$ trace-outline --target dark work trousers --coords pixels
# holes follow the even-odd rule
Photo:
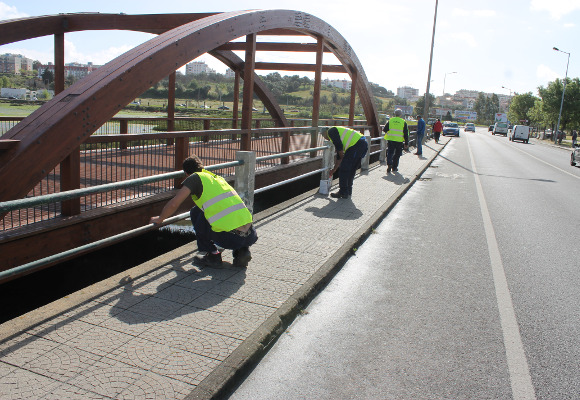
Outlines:
[[[399,159],[402,154],[403,148],[404,143],[395,141],[387,141],[388,145],[387,150],[387,165],[390,166],[394,169],[398,169]]]
[[[218,250],[216,244],[221,247],[227,249],[236,250],[245,247],[249,247],[257,241],[258,237],[255,229],[253,225],[248,232],[248,236],[243,237],[236,233],[228,232],[216,232],[211,229],[211,226],[200,209],[196,206],[190,210],[191,221],[196,234],[198,249],[201,252],[214,252]]]
[[[368,149],[368,145],[366,141],[363,137],[354,145],[347,149],[341,162],[339,169],[339,193],[351,196],[354,179],[356,172],[361,160],[365,155]]]

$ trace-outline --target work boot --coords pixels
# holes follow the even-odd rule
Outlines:
[[[339,198],[348,199],[349,197],[349,196],[345,194],[341,194],[340,192],[335,192],[330,194],[330,196],[334,198]]]
[[[199,253],[194,256],[194,261],[198,264],[209,266],[219,266],[222,264],[222,260],[221,253],[216,253],[216,254],[209,252],[208,252],[203,255]]]
[[[247,266],[249,262],[252,258],[251,253],[249,249],[249,247],[242,247],[242,248],[234,250],[233,251],[233,265],[239,267],[247,267]]]
[[[391,167],[392,166],[388,165],[387,169],[387,173],[388,175],[391,171]]]

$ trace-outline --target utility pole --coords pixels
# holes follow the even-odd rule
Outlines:
[[[427,122],[429,118],[429,109],[430,103],[429,105],[430,96],[429,98],[430,88],[431,76],[432,64],[434,45],[435,32],[436,26],[437,12],[438,4],[438,0],[436,0],[435,3],[434,21],[433,25],[432,40],[430,56],[428,75],[427,84],[425,95],[424,104],[424,113]]]

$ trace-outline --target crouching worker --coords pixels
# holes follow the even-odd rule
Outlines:
[[[327,130],[326,135],[327,139],[331,140],[336,149],[337,155],[334,167],[329,173],[331,178],[334,173],[340,166],[339,175],[339,191],[331,193],[331,197],[347,199],[352,196],[352,189],[355,175],[362,159],[365,155],[368,149],[368,145],[363,135],[359,132],[355,130],[343,127],[332,127]]]
[[[221,177],[209,171],[203,169],[203,165],[200,159],[195,155],[184,160],[183,169],[188,176],[183,182],[183,186],[177,193],[163,208],[160,215],[151,218],[150,223],[160,224],[174,213],[187,197],[190,195],[195,205],[190,211],[191,221],[196,235],[199,252],[194,259],[199,263],[211,266],[216,266],[222,264],[222,257],[218,247],[233,250],[234,266],[246,267],[251,258],[249,247],[255,243],[258,239],[256,231],[252,224],[252,215],[234,189]]]

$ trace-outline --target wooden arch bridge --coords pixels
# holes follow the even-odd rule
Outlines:
[[[301,130],[288,121],[282,109],[255,70],[282,70],[315,72],[311,128],[322,125],[319,114],[322,72],[348,73],[352,82],[349,120],[343,124],[354,126],[355,101],[357,96],[366,118],[364,128],[376,138],[380,130],[377,113],[363,68],[354,51],[338,31],[317,17],[299,11],[283,10],[251,10],[221,13],[141,15],[109,14],[65,14],[0,21],[0,45],[50,35],[54,35],[55,97],[0,136],[0,202],[90,186],[180,169],[182,159],[195,150],[207,164],[232,161],[236,150],[256,151],[266,154],[319,146],[317,130]],[[0,216],[0,250],[3,260],[0,271],[147,224],[150,216],[155,215],[179,183],[174,181],[164,186],[150,188],[139,195],[119,191],[97,198],[88,196],[33,210],[13,211]],[[207,52],[235,71],[232,129],[212,130],[209,122],[186,131],[176,131],[175,100],[175,70]],[[157,36],[114,59],[65,89],[65,33],[90,30],[127,30],[151,33]],[[156,83],[168,76],[169,82],[167,117],[163,119],[164,133],[129,133],[126,121],[120,120],[117,134],[97,135],[122,109]],[[256,180],[257,187],[320,167],[320,156],[298,160],[282,160],[281,165],[270,165]],[[316,64],[268,63],[255,61],[257,51],[288,52],[310,52],[316,55]],[[252,117],[252,100],[255,95],[262,101],[272,120],[272,128],[260,127]],[[307,43],[286,43],[281,40],[289,36],[304,36],[314,39]],[[323,64],[324,53],[333,53],[340,65]],[[260,34],[281,38],[279,42],[258,42]],[[242,100],[238,97],[243,79]],[[276,143],[271,147],[263,147],[265,143]],[[154,160],[144,166],[144,159]],[[243,51],[244,59],[235,54]]]

